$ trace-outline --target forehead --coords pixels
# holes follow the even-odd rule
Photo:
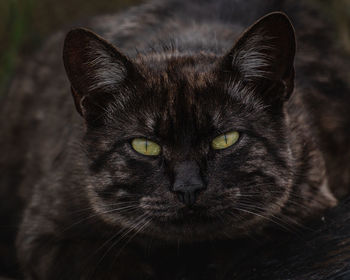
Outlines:
[[[218,75],[214,70],[215,59],[211,58],[184,58],[176,59],[142,62],[141,69],[144,80],[138,87],[130,100],[128,108],[132,108],[129,114],[129,123],[128,130],[145,136],[166,139],[177,142],[186,141],[190,138],[204,137],[220,131],[224,132],[230,129],[237,129],[245,123],[256,111],[244,97],[243,90],[235,83],[225,82],[219,79]]]

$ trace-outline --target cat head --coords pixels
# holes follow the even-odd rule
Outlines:
[[[100,37],[85,29],[72,30],[67,36],[64,48],[64,62],[77,110],[85,118],[86,128],[85,144],[90,164],[90,176],[86,190],[93,208],[105,221],[128,228],[141,228],[147,234],[166,239],[203,239],[237,235],[247,228],[253,229],[274,219],[288,199],[293,183],[293,162],[286,128],[285,103],[293,92],[295,43],[294,30],[288,18],[283,13],[272,13],[259,20],[246,31],[224,56],[201,53],[197,54],[163,53],[137,56],[131,59]]]

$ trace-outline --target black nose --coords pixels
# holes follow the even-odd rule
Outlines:
[[[190,206],[194,204],[200,191],[204,189],[204,186],[201,184],[194,184],[190,185],[180,185],[176,187],[174,185],[174,191],[175,191],[180,202],[181,202],[187,205],[188,206]]]
[[[197,198],[199,193],[205,189],[205,185],[200,175],[199,167],[197,163],[192,161],[185,161],[187,162],[182,162],[176,165],[174,169],[175,178],[173,186],[173,190],[177,195],[178,199],[183,203],[189,206],[194,204]]]

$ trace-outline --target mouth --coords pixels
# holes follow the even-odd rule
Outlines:
[[[221,224],[220,227],[223,226],[223,221],[217,217],[209,215],[208,209],[203,207],[197,206],[193,206],[189,207],[188,206],[177,209],[172,215],[160,216],[153,216],[152,220],[156,227],[165,228],[174,231],[179,231],[184,230],[188,233],[199,230],[213,229]]]
[[[248,213],[242,213],[232,206],[219,204],[208,206],[208,204],[197,203],[190,206],[177,204],[169,205],[161,205],[161,207],[156,207],[156,205],[148,205],[148,207],[143,209],[144,213],[151,219],[151,223],[144,232],[145,235],[155,239],[164,240],[168,242],[176,242],[180,241],[192,243],[192,242],[212,240],[224,240],[236,238],[246,234],[246,230],[253,231],[259,230],[254,225],[259,227],[258,222],[253,219],[255,217]]]
[[[166,221],[158,219],[152,219],[152,226],[148,228],[148,232],[145,234],[161,239],[166,240],[170,242],[177,242],[180,240],[184,242],[194,242],[224,238],[228,238],[222,234],[228,230],[229,225],[224,223],[219,219],[212,217],[201,215],[191,210],[184,210],[187,216],[181,216],[173,217]]]
[[[162,201],[159,203],[147,203],[143,204],[143,212],[150,217],[152,221],[150,226],[146,230],[145,234],[157,238],[170,241],[173,240],[202,241],[215,238],[227,238],[225,233],[230,232],[232,236],[239,232],[240,222],[238,213],[235,213],[234,209],[225,204],[220,199],[220,203],[207,203],[207,201],[199,201],[191,205],[189,205],[178,203],[165,203]]]

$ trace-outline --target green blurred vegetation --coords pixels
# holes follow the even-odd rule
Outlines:
[[[19,62],[19,58],[29,54],[39,45],[41,40],[46,36],[63,25],[98,14],[105,13],[113,13],[126,6],[142,1],[140,0],[93,0],[89,1],[83,0],[0,0],[0,95],[4,92]],[[317,2],[328,16],[334,19],[337,24],[339,37],[341,43],[350,53],[350,0],[307,0]]]
[[[0,2],[0,17],[3,21],[0,26],[0,91],[0,95],[5,89],[5,87],[13,71],[16,64],[16,58],[20,49],[25,28],[27,25],[28,19],[28,15],[26,11],[31,11],[31,1],[22,2],[16,1],[7,0]]]
[[[34,49],[38,47],[42,39],[53,31],[58,29],[68,23],[87,18],[94,15],[106,13],[112,13],[135,3],[141,2],[141,0],[93,0],[89,1],[83,0],[0,0],[0,97],[5,90],[18,64],[20,58],[30,54]]]

